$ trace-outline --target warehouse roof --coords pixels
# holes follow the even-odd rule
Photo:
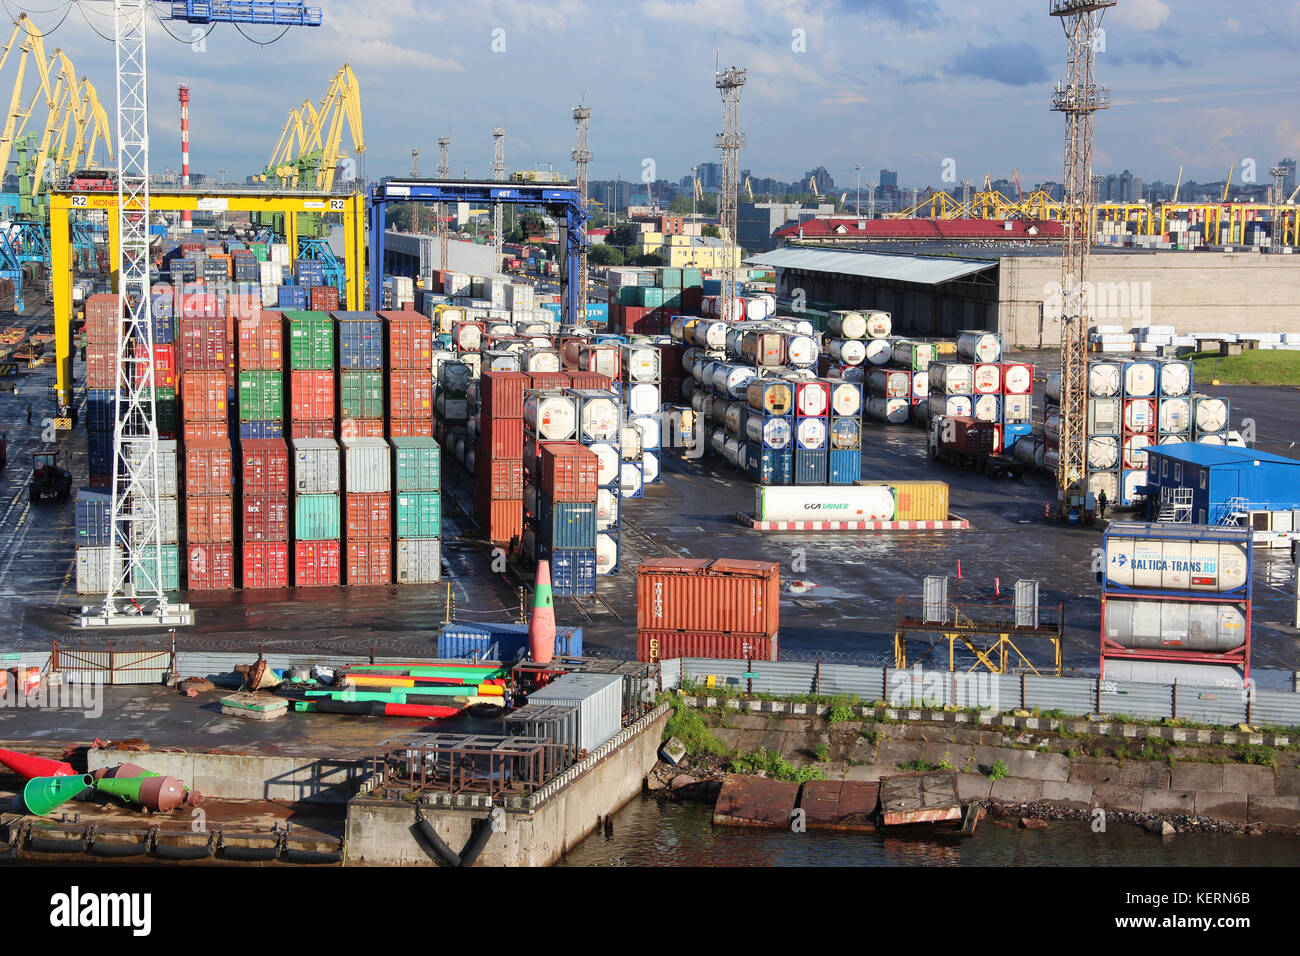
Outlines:
[[[1264,463],[1300,466],[1300,460],[1252,449],[1225,445],[1213,445],[1189,442],[1168,445],[1148,446],[1146,450],[1149,456],[1157,456],[1205,467],[1221,465],[1238,465],[1248,463]]]
[[[860,276],[870,278],[934,285],[965,277],[995,267],[997,262],[955,258],[843,252],[787,247],[754,256],[744,260],[749,264],[798,269],[803,271]]]

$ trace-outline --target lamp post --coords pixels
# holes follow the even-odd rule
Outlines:
[[[698,185],[697,175],[698,165],[691,166],[692,174],[692,229],[697,225],[696,200]],[[696,260],[694,238],[697,238],[692,231],[689,237],[691,244],[691,254],[690,258],[691,268],[695,268]]]
[[[860,218],[861,211],[860,206],[861,172],[863,168],[862,164],[858,163],[855,167],[857,175],[857,180],[855,206],[856,217]]]

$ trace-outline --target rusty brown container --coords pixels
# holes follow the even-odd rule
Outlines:
[[[637,634],[637,661],[655,662],[680,658],[694,658],[774,661],[778,659],[778,636],[771,636],[695,632],[639,630]]]
[[[737,634],[775,637],[779,630],[779,567],[776,563],[726,559],[697,559],[666,558],[643,561],[638,568],[637,587],[637,630]]]
[[[185,503],[186,544],[229,544],[234,542],[234,499],[228,495],[218,496],[187,496]]]
[[[187,497],[227,496],[233,495],[233,467],[231,445],[228,439],[212,439],[212,440],[188,442],[185,449],[185,485]]]

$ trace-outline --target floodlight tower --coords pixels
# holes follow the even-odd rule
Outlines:
[[[444,202],[440,202],[437,207],[438,220],[436,226],[440,249],[440,269],[446,271],[449,267],[448,263],[449,249],[448,205]],[[449,146],[451,141],[449,137],[439,137],[438,142],[440,153],[440,160],[437,170],[439,177],[443,179],[448,177],[451,170],[449,162]]]
[[[732,67],[725,71],[715,72],[715,87],[720,91],[723,104],[723,132],[715,135],[715,147],[721,150],[722,165],[721,188],[719,203],[720,221],[724,260],[722,271],[722,320],[729,321],[735,320],[735,301],[738,293],[736,256],[734,251],[737,243],[737,207],[739,183],[739,149],[746,147],[746,138],[739,128],[739,104],[742,90],[747,80],[747,70]]]
[[[582,104],[572,109],[572,116],[575,122],[577,139],[576,146],[571,155],[576,167],[577,184],[585,212],[587,203],[588,169],[592,156],[588,143],[589,122],[591,115],[591,109]],[[585,244],[579,258],[577,301],[582,304],[583,312],[582,319],[585,323],[586,305],[588,298],[588,254]]]
[[[507,131],[503,128],[499,127],[493,129],[492,133],[494,142],[494,157],[492,165],[494,181],[504,181],[506,168],[504,154],[504,141]],[[493,206],[493,227],[494,271],[499,273],[501,269],[503,240],[503,206],[498,203]]]
[[[1274,180],[1271,215],[1272,219],[1270,242],[1270,253],[1281,253],[1284,245],[1284,202],[1285,179],[1289,171],[1287,167],[1280,165],[1269,168]]]
[[[1095,112],[1109,107],[1109,91],[1094,81],[1096,44],[1105,10],[1116,5],[1117,0],[1049,0],[1049,15],[1060,18],[1067,41],[1067,79],[1057,85],[1052,98],[1052,109],[1065,115],[1064,190],[1061,213],[1064,232],[1061,263],[1063,305],[1060,330],[1061,360],[1059,463],[1057,469],[1057,517],[1068,518],[1072,509],[1081,510],[1086,494],[1087,389],[1087,348],[1090,317],[1086,296],[1093,225],[1091,188],[1094,121]]]

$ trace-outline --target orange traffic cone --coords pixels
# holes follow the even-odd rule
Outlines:
[[[528,630],[530,657],[536,664],[548,664],[552,661],[555,647],[556,627],[550,572],[548,560],[538,561],[534,592],[534,603]]]
[[[0,749],[0,762],[28,780],[42,777],[65,776],[73,776],[77,774],[68,763],[7,750]]]

